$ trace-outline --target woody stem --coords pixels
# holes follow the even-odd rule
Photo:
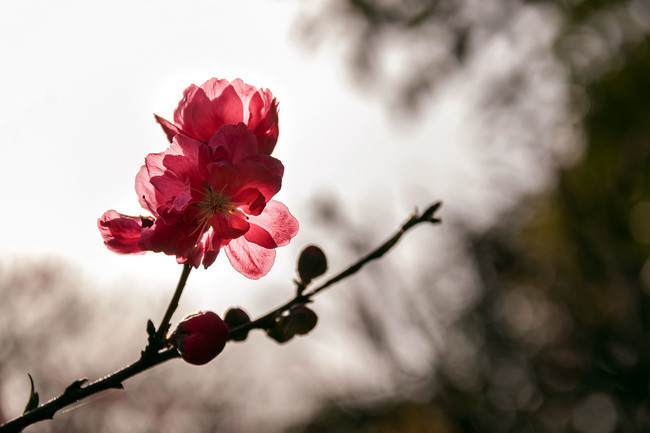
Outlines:
[[[180,278],[173,296],[169,304],[165,314],[159,326],[155,335],[154,340],[159,347],[154,348],[157,350],[161,347],[169,329],[171,318],[178,306],[179,301],[188,278],[192,267],[187,263],[183,265],[183,269]]]

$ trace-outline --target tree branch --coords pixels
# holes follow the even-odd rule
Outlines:
[[[95,381],[85,386],[81,386],[81,381],[74,381],[62,394],[15,419],[0,426],[0,433],[17,433],[26,427],[37,422],[53,418],[55,413],[69,405],[96,393],[112,388],[123,389],[123,381],[144,371],[154,366],[180,356],[176,349],[168,348],[160,352],[149,354],[142,353],[140,359],[116,372]]]
[[[77,380],[67,387],[61,395],[47,402],[28,411],[21,416],[4,424],[0,425],[0,433],[20,432],[26,427],[37,422],[48,419],[52,419],[56,412],[75,402],[94,394],[112,388],[123,389],[121,382],[154,366],[180,356],[175,348],[168,347],[166,340],[166,335],[169,328],[171,318],[176,309],[191,270],[191,265],[185,264],[173,296],[157,331],[153,327],[150,320],[147,326],[149,337],[146,348],[141,352],[140,359],[116,372],[95,381],[84,386],[85,379]]]
[[[0,433],[18,433],[28,426],[37,422],[53,418],[58,411],[69,405],[99,392],[112,388],[123,389],[122,382],[150,368],[180,356],[176,349],[168,346],[166,338],[172,315],[176,309],[191,269],[189,265],[185,264],[176,289],[158,329],[154,329],[150,320],[147,329],[149,336],[148,343],[137,361],[109,375],[87,384],[85,379],[77,380],[67,387],[62,394],[10,421],[0,425]],[[311,298],[332,285],[356,273],[366,264],[381,257],[395,245],[406,231],[423,222],[440,223],[434,214],[442,204],[438,202],[429,207],[421,214],[416,213],[390,238],[371,252],[321,285],[305,293],[303,285],[294,298],[263,316],[246,324],[230,328],[230,336],[244,335],[251,329],[269,329],[280,314],[297,304],[309,302]]]
[[[417,225],[424,222],[437,223],[442,221],[435,217],[435,213],[441,206],[442,202],[436,202],[420,214],[416,213],[410,217],[394,235],[382,244],[350,266],[325,282],[319,286],[306,292],[299,290],[295,297],[281,306],[273,310],[261,317],[248,323],[234,327],[230,331],[231,338],[244,335],[253,329],[268,329],[274,324],[275,318],[292,307],[294,305],[307,302],[314,296],[330,286],[356,273],[366,264],[381,257],[393,247],[394,247],[405,232]]]

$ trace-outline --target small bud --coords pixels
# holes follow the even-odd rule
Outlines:
[[[288,341],[296,335],[304,335],[311,331],[316,325],[318,318],[314,311],[305,306],[305,304],[299,304],[292,307],[282,315],[276,318],[273,326],[267,330],[267,335],[279,343],[283,343]]]
[[[305,248],[301,253],[298,262],[298,272],[303,284],[308,285],[311,281],[311,280],[325,273],[327,269],[327,260],[323,251],[319,247],[311,245]]]
[[[308,333],[316,326],[318,318],[315,312],[303,304],[300,304],[292,306],[286,319],[287,323],[286,327],[294,334],[303,335]]]
[[[267,336],[279,343],[284,343],[292,339],[295,335],[287,326],[287,317],[281,316],[276,319],[274,325],[269,329],[267,331]]]
[[[148,319],[146,327],[147,333],[150,338],[154,336],[156,334],[156,330],[154,325],[150,318]]]
[[[249,316],[243,309],[239,308],[230,308],[226,313],[224,317],[224,321],[229,329],[230,330],[239,326],[247,324],[251,321]],[[231,333],[231,339],[234,341],[242,341],[246,339],[248,335],[248,329],[244,332],[238,333]]]
[[[223,349],[229,338],[229,333],[228,328],[223,320],[216,313],[209,311],[202,311],[185,317],[178,325],[172,336],[172,341],[184,360],[191,364],[198,365],[202,365],[207,363],[217,356]]]

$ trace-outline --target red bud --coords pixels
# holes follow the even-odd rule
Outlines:
[[[223,349],[229,338],[229,333],[228,328],[225,323],[216,313],[209,311],[202,311],[185,317],[178,325],[172,336],[172,340],[185,361],[191,364],[198,365],[202,365],[207,363],[217,356]]]

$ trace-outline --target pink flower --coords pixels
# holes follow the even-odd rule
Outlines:
[[[170,142],[177,134],[181,133],[204,143],[208,143],[214,134],[224,125],[243,123],[253,132],[257,138],[260,152],[267,155],[271,154],[275,146],[279,133],[277,103],[271,92],[266,89],[258,89],[245,83],[239,79],[235,79],[232,83],[224,79],[212,78],[200,86],[192,85],[184,91],[183,98],[179,103],[174,113],[174,124],[155,114],[156,120],[160,123]]]
[[[225,323],[216,313],[209,311],[202,311],[186,317],[180,322],[172,336],[172,340],[184,360],[191,364],[198,365],[202,365],[207,363],[216,357],[223,349],[229,338],[229,330]]]
[[[248,278],[257,279],[268,273],[274,261],[276,247],[286,245],[298,232],[298,222],[283,204],[270,199],[280,190],[284,167],[279,160],[259,152],[256,136],[243,123],[223,126],[206,144],[181,134],[175,136],[170,147],[165,152],[148,155],[136,178],[136,190],[141,205],[151,213],[153,217],[133,217],[122,215],[110,209],[97,222],[107,248],[119,254],[137,254],[148,250],[176,256],[179,263],[188,263],[197,268],[201,263],[206,268],[214,262],[219,252],[223,247],[233,267]]]

